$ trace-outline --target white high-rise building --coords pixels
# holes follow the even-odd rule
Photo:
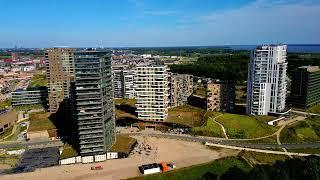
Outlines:
[[[247,97],[247,113],[254,115],[266,115],[270,112],[274,113],[278,113],[284,111],[285,107],[286,97],[286,85],[287,55],[287,45],[264,45],[256,48],[256,50],[252,53],[251,60],[248,67]]]
[[[147,121],[165,121],[168,115],[168,102],[169,104],[168,93],[169,90],[168,85],[168,70],[166,66],[152,65],[154,66],[145,66],[136,68],[136,72],[135,87],[137,103],[136,102],[138,117],[139,119]]]

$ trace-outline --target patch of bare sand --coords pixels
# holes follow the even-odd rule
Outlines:
[[[138,136],[133,137],[137,139],[139,143],[143,143],[150,144],[152,148],[152,153],[149,155],[136,153],[125,159],[110,160],[103,162],[97,164],[102,165],[104,169],[93,171],[89,168],[95,164],[82,164],[58,166],[49,168],[39,169],[34,172],[21,174],[7,175],[0,177],[1,180],[10,179],[21,179],[26,180],[30,179],[35,180],[39,179],[43,180],[70,179],[78,180],[91,179],[124,179],[141,175],[137,167],[143,164],[165,161],[168,162],[174,162],[178,168],[204,163],[224,157],[236,155],[238,151],[226,149],[216,150],[212,150],[200,143],[175,140],[176,139],[167,139],[151,137],[143,137]]]

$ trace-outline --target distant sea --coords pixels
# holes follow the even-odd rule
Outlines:
[[[289,44],[288,47],[288,52],[295,53],[320,53],[320,44]],[[251,50],[255,49],[256,45],[232,45],[228,46],[222,46],[227,49],[240,50]]]

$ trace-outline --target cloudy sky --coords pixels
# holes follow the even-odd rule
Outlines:
[[[249,45],[271,43],[307,44],[320,44],[320,0],[205,0],[97,0],[0,0],[0,16],[1,20],[0,31],[0,47],[11,47],[15,46],[32,47],[68,46],[77,47],[101,46],[110,47],[145,46],[189,46],[222,45]]]

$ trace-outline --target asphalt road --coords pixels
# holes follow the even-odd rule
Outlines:
[[[240,147],[248,148],[267,149],[283,148],[290,149],[311,148],[320,148],[320,142],[314,143],[293,144],[284,144],[280,145],[276,144],[268,144],[254,143],[256,144],[251,143],[249,144],[241,142],[233,142],[229,140],[219,138],[205,137],[201,137],[186,135],[173,134],[155,133],[147,133],[149,134],[143,133],[127,133],[128,135],[147,136],[157,137],[164,138],[170,138],[182,140],[200,142],[204,143],[206,142],[213,143],[217,143],[223,145],[230,145]]]

